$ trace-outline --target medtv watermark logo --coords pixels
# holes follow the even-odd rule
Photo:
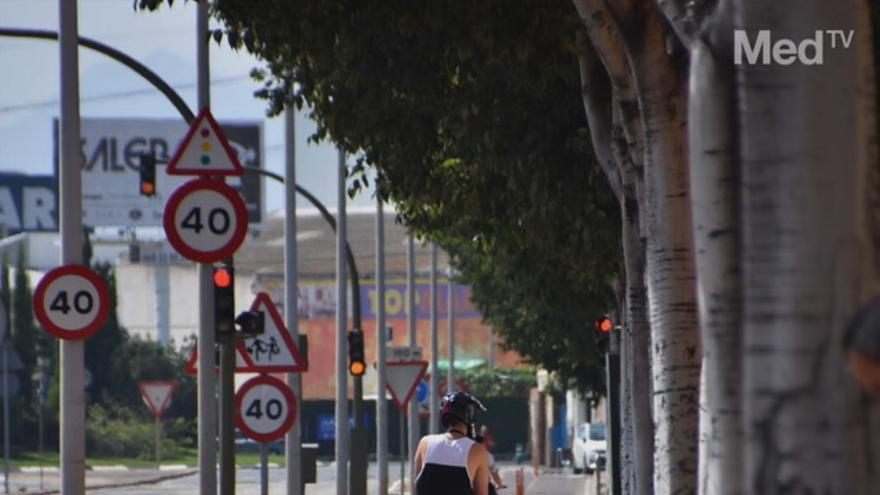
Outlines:
[[[798,62],[804,65],[823,65],[827,41],[830,49],[846,49],[850,47],[853,40],[854,30],[838,30],[816,30],[813,37],[809,37],[798,41],[787,38],[773,40],[771,30],[759,30],[756,36],[750,37],[746,30],[734,30],[734,64],[739,65],[745,64],[754,65],[769,65],[773,64],[788,65]]]

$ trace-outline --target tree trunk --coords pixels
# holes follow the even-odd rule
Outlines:
[[[647,204],[647,225],[647,285],[651,334],[653,395],[655,426],[654,494],[697,493],[698,390],[701,354],[698,335],[689,189],[687,168],[686,117],[682,62],[667,54],[664,27],[655,4],[645,4],[640,7],[637,38],[630,41],[631,50],[645,132],[645,184]]]
[[[623,205],[623,232],[622,240],[627,279],[626,302],[626,324],[623,337],[630,354],[628,376],[632,397],[630,418],[632,422],[633,448],[633,470],[634,482],[631,493],[636,495],[653,493],[654,426],[651,411],[650,376],[650,329],[647,317],[647,295],[644,281],[645,269],[645,248],[639,236],[638,207],[634,198],[628,196]]]
[[[736,147],[734,103],[732,99],[732,72],[725,63],[727,59],[719,60],[705,43],[697,38],[692,44],[690,60],[689,120],[690,182],[698,291],[699,318],[703,353],[701,393],[700,444],[700,493],[734,495],[743,493],[741,481],[742,452],[741,405],[741,284],[739,252],[739,179],[736,164]]]
[[[631,463],[624,463],[623,480],[631,478],[623,493],[644,494],[652,493],[653,451],[653,422],[651,414],[649,360],[650,334],[646,312],[646,293],[644,281],[645,263],[645,247],[640,237],[639,206],[639,169],[632,163],[630,146],[624,131],[626,117],[622,115],[624,105],[619,104],[618,91],[613,89],[610,79],[593,46],[581,39],[579,63],[580,63],[583,101],[590,129],[593,146],[621,206],[622,224],[622,240],[626,276],[624,328],[621,343],[624,370],[622,374],[624,393],[621,398],[629,402],[622,404],[622,412],[628,420],[623,422],[628,447],[623,454],[631,456]]]
[[[744,416],[746,441],[745,492],[762,494],[805,493],[868,495],[878,490],[868,479],[880,469],[877,452],[869,452],[868,407],[859,397],[853,380],[847,372],[841,345],[843,325],[877,282],[867,215],[868,167],[875,167],[874,140],[875,112],[867,2],[852,0],[771,0],[739,2],[739,26],[753,36],[760,29],[770,29],[774,38],[804,39],[819,28],[854,29],[854,46],[831,50],[826,38],[824,65],[742,65],[738,67],[743,196],[744,342]]]

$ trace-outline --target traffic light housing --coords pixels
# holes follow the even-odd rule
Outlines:
[[[235,322],[239,327],[240,331],[245,337],[252,338],[264,333],[265,329],[265,317],[263,312],[261,311],[248,310],[241,313],[235,318]]]
[[[214,289],[215,319],[215,327],[218,335],[231,335],[235,330],[235,316],[234,307],[235,303],[234,292],[234,271],[232,266],[225,263],[214,267],[212,280]]]
[[[594,324],[596,329],[602,333],[609,333],[613,330],[614,326],[613,322],[610,318],[606,317],[602,317],[595,320]]]
[[[358,329],[348,332],[349,373],[353,376],[363,376],[366,370],[366,367],[364,351],[364,343],[363,332]]]
[[[614,324],[610,317],[599,317],[594,322],[594,326],[596,331],[595,336],[597,349],[601,355],[609,352],[611,331],[612,332],[614,328]]]
[[[139,191],[142,196],[153,197],[156,193],[156,161],[154,156],[150,154],[140,154],[140,161],[139,173],[140,177],[140,187]]]

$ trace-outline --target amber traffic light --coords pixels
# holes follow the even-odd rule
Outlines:
[[[348,342],[349,346],[348,350],[349,356],[349,371],[352,376],[363,376],[366,370],[366,365],[365,361],[363,332],[358,329],[348,332]]]
[[[156,193],[156,162],[155,157],[149,154],[142,154],[140,157],[140,167],[139,171],[140,179],[140,193],[142,196],[153,197]]]

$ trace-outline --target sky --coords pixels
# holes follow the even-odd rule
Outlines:
[[[52,135],[53,120],[59,114],[59,49],[55,41],[0,37],[0,171],[36,174],[53,174],[54,141]],[[173,87],[192,108],[196,107],[196,72],[195,3],[178,0],[170,9],[166,4],[157,12],[134,11],[132,0],[78,0],[78,26],[80,35],[105,43],[131,56],[147,66]],[[164,96],[128,68],[109,58],[85,48],[79,50],[81,117],[179,118],[179,114]],[[282,117],[266,118],[267,103],[252,96],[259,85],[247,75],[259,62],[244,51],[234,52],[224,43],[220,45],[212,42],[210,47],[212,113],[219,120],[259,121],[263,123],[264,167],[284,175],[284,126]],[[337,152],[331,143],[318,145],[308,144],[306,140],[316,126],[299,112],[296,119],[297,178],[299,184],[312,192],[331,209],[336,209]],[[0,0],[0,27],[58,30],[58,0]],[[268,213],[283,208],[283,187],[272,181],[266,181],[264,188]],[[367,207],[374,204],[370,193],[362,193],[348,205]],[[308,207],[306,201],[299,201],[297,206]]]

